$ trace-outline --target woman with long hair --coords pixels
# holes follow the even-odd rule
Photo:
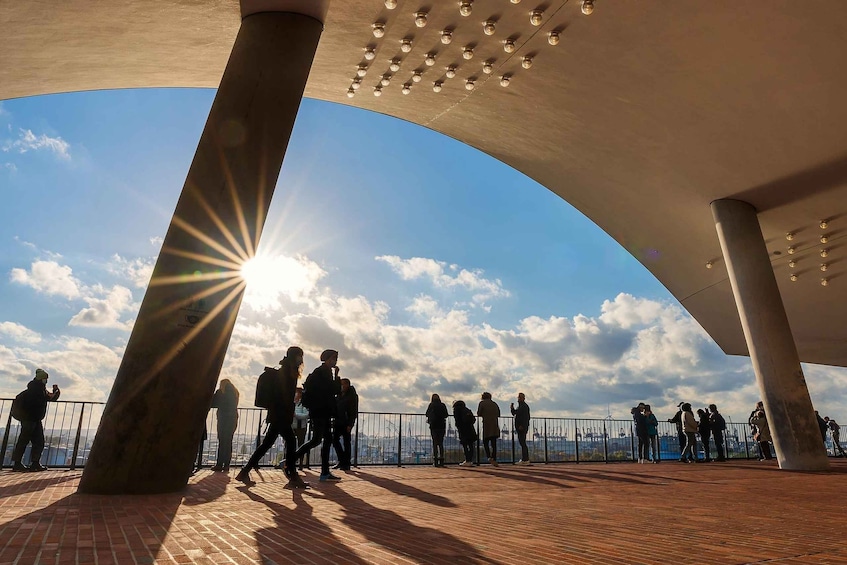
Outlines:
[[[430,428],[433,445],[433,465],[437,467],[444,465],[444,449],[443,444],[449,415],[447,407],[441,400],[439,394],[432,394],[431,401],[426,411],[426,417]]]
[[[216,463],[212,470],[218,472],[229,472],[232,456],[232,443],[238,420],[238,414],[237,409],[240,397],[239,392],[229,379],[221,379],[219,389],[215,392],[212,403],[212,407],[217,408],[217,427],[218,447]]]

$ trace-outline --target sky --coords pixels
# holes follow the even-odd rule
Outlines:
[[[339,349],[342,375],[352,379],[364,411],[423,411],[433,391],[446,400],[476,401],[487,390],[505,411],[520,390],[537,416],[629,418],[629,408],[641,400],[650,403],[659,417],[671,417],[682,399],[698,407],[715,402],[726,416],[743,421],[759,397],[749,358],[726,356],[658,281],[622,247],[569,204],[523,174],[468,146],[419,126],[350,107],[306,99],[301,106],[245,295],[221,375],[239,387],[243,406],[251,406],[257,376],[265,365],[275,365],[290,344],[306,350],[306,373],[316,366],[322,349]],[[63,390],[63,400],[106,400],[215,93],[205,89],[147,89],[75,93],[0,101],[0,398],[12,398],[41,366]],[[847,398],[847,370],[804,364],[813,403],[824,414],[839,416]]]

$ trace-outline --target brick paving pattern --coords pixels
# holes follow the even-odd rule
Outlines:
[[[711,563],[847,564],[847,529],[843,507],[847,485],[847,461],[834,460],[832,473],[795,473],[779,471],[774,463],[741,462],[686,465],[668,461],[659,465],[617,464],[544,465],[438,469],[430,467],[368,467],[345,474],[339,484],[318,483],[316,473],[306,473],[314,488],[305,492],[285,489],[281,471],[264,470],[253,488],[243,487],[229,475],[200,471],[182,494],[113,497],[75,494],[81,472],[57,470],[31,474],[0,472],[0,564],[150,564],[155,563],[372,564],[415,563],[456,564],[597,564]]]

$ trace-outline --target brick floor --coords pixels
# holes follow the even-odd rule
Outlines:
[[[344,475],[341,484],[321,484],[311,472],[313,490],[287,491],[280,470],[263,471],[257,485],[247,489],[226,475],[201,471],[182,494],[113,497],[75,494],[79,471],[50,471],[37,474],[0,473],[0,563],[88,564],[179,563],[349,564],[430,563],[540,564],[735,563],[824,564],[847,563],[847,527],[843,507],[847,485],[847,461],[834,460],[832,473],[794,473],[777,470],[775,464],[750,462],[692,465],[667,462],[659,465],[603,464],[511,466],[469,468],[391,467],[364,468]]]

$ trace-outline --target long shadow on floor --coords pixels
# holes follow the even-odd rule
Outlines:
[[[65,482],[74,480],[78,478],[77,474],[65,476],[55,476],[44,477],[37,473],[28,474],[22,473],[16,477],[33,477],[31,480],[7,485],[0,486],[0,498],[40,491],[47,487],[58,485]]]
[[[274,514],[275,527],[260,529],[255,532],[256,541],[263,563],[306,562],[315,561],[310,558],[316,556],[327,562],[362,564],[366,563],[342,540],[337,537],[329,526],[314,516],[313,507],[304,500],[302,490],[292,490],[292,499],[295,505],[293,509],[277,502],[269,500],[247,487],[236,487],[239,491],[244,493],[252,500],[268,507]],[[308,491],[310,497],[316,498],[321,497],[320,493]]]
[[[476,547],[436,527],[428,527],[416,525],[398,513],[371,505],[362,499],[354,497],[330,482],[325,490],[327,497],[341,505],[345,514],[341,522],[368,539],[371,545],[384,548],[397,555],[403,556],[418,563],[443,563],[449,561],[473,564],[497,564],[498,562],[482,555]],[[428,519],[434,524],[439,525],[438,512],[430,512],[421,518]]]
[[[423,502],[447,508],[451,508],[457,505],[447,498],[422,490],[407,484],[383,477],[356,470],[350,470],[349,474],[387,490],[397,495],[410,497]]]
[[[186,488],[184,493],[185,497],[183,502],[187,505],[196,505],[208,503],[218,499],[226,493],[227,485],[229,485],[232,479],[228,474],[210,472],[210,473],[194,483],[189,483]]]

